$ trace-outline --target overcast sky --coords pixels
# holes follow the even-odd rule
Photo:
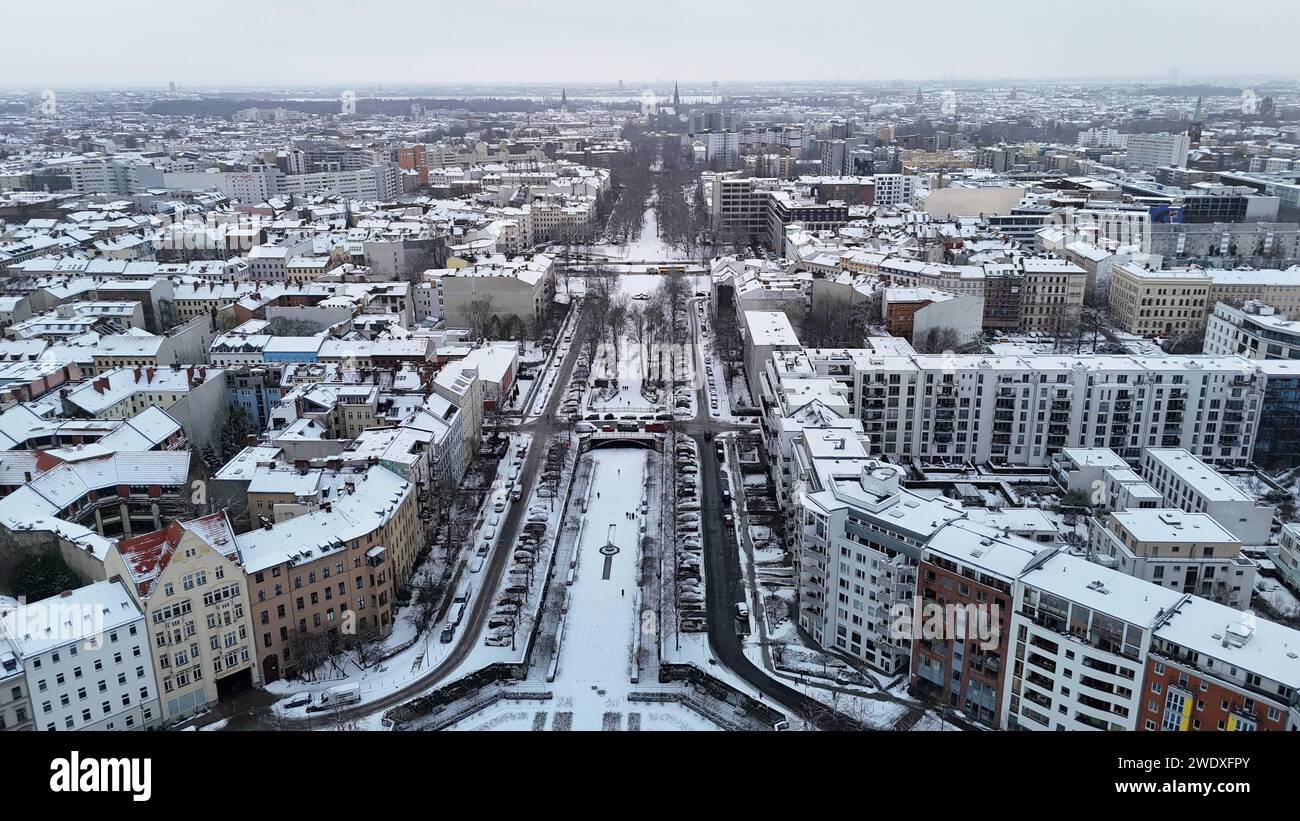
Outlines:
[[[1165,80],[1176,65],[1181,79],[1300,73],[1293,40],[1300,14],[1295,0],[1183,0],[1170,4],[1133,0],[1066,3],[1037,0],[896,0],[887,4],[881,0],[642,0],[235,0],[164,3],[129,0],[5,0],[0,9],[6,34],[0,56],[0,86],[35,88],[136,86],[163,87],[171,80],[189,86],[337,86],[365,88],[431,84],[670,80],[841,80],[1144,77]]]

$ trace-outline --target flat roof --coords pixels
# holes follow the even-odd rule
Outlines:
[[[1228,480],[1216,470],[1183,448],[1147,448],[1144,452],[1144,458],[1162,466],[1208,501],[1217,502],[1254,502],[1254,499]]]

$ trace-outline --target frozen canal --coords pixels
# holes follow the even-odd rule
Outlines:
[[[640,511],[650,450],[632,448],[595,450],[586,457],[595,462],[586,514],[577,547],[577,569],[569,594],[563,639],[555,681],[533,686],[551,691],[555,697],[547,702],[503,701],[452,728],[467,730],[716,730],[713,724],[679,703],[651,703],[631,701],[626,697],[632,691],[651,692],[661,689],[655,681],[631,682],[633,649],[642,620],[638,612],[638,544],[645,521]],[[640,640],[653,648],[657,639],[653,621],[648,621]],[[564,583],[564,574],[557,573],[556,583]]]
[[[570,590],[565,642],[562,649],[557,679],[572,685],[601,685],[629,679],[631,672],[631,650],[639,621],[635,611],[639,533],[643,520],[640,510],[648,452],[637,448],[593,451],[594,466],[592,492],[579,543],[577,576]]]

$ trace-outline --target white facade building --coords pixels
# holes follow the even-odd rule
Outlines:
[[[144,616],[120,580],[99,582],[19,608],[3,623],[24,661],[36,727],[45,730],[121,730],[144,729],[158,724],[162,720]]]

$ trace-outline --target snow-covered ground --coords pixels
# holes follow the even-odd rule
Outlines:
[[[619,275],[619,291],[633,300],[631,304],[644,303],[648,300],[638,300],[634,298],[640,293],[650,297],[663,281],[667,275],[663,274],[628,273]],[[688,283],[689,296],[701,291],[708,291],[708,277],[697,275],[687,275],[683,277]]]
[[[717,729],[709,722],[677,702],[651,703],[630,701],[627,696],[634,691],[662,690],[655,682],[631,683],[634,648],[638,640],[654,641],[654,629],[642,632],[643,616],[639,605],[638,572],[640,560],[639,546],[646,524],[642,511],[647,451],[615,449],[591,452],[594,473],[576,553],[577,565],[567,599],[562,641],[554,681],[529,687],[553,692],[551,700],[503,700],[451,728],[471,730],[603,730],[644,730]],[[557,570],[556,583],[565,583],[565,574]]]
[[[559,699],[553,702],[501,702],[448,729],[455,730],[483,731],[487,730],[510,731],[570,729],[576,731],[594,731],[606,729],[604,712],[595,723],[588,720],[592,714],[574,711],[572,699]],[[608,729],[621,730],[638,729],[642,731],[709,731],[719,729],[697,714],[674,703],[626,703],[618,699],[610,699]]]
[[[578,546],[576,576],[569,593],[565,631],[567,638],[561,650],[557,681],[581,687],[630,679],[630,652],[639,623],[636,611],[639,544],[645,523],[640,513],[644,485],[642,481],[647,457],[646,451],[613,449],[594,452],[592,486],[596,495],[587,510]]]
[[[1280,582],[1275,579],[1259,577],[1256,582],[1255,587],[1256,595],[1264,599],[1281,615],[1289,617],[1300,617],[1300,602],[1293,593]]]
[[[661,240],[658,234],[656,215],[653,208],[648,206],[643,213],[641,231],[638,238],[626,244],[600,244],[592,247],[592,254],[601,255],[613,260],[658,262],[665,261],[691,261],[682,250],[670,247]]]

